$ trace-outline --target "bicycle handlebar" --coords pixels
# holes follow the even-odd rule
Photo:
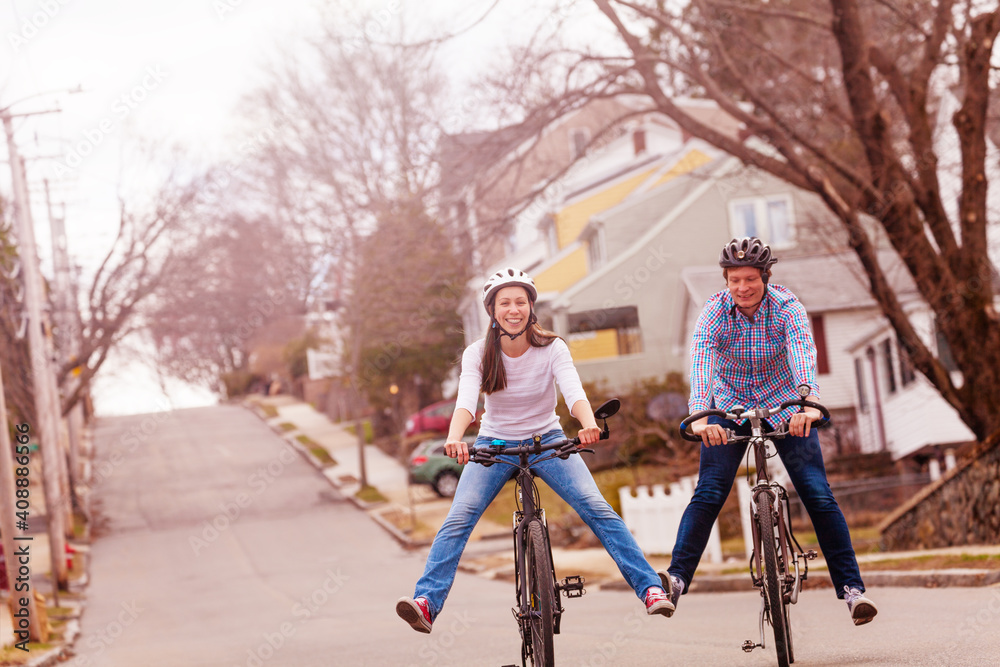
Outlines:
[[[503,455],[537,454],[549,451],[566,449],[557,455],[565,458],[574,453],[591,452],[594,450],[579,448],[580,442],[579,436],[545,444],[531,444],[512,447],[504,447],[493,445],[477,448],[472,446],[468,449],[470,462],[491,464],[496,462],[496,456]],[[602,430],[598,439],[603,440],[608,439],[610,434],[609,430]]]
[[[468,447],[469,461],[489,466],[497,461],[496,456],[501,454],[506,455],[537,454],[549,451],[563,449],[555,455],[566,460],[572,453],[593,452],[593,449],[579,448],[580,442],[579,437],[576,437],[546,444],[535,443],[514,447],[503,447],[496,445],[478,448],[474,447]],[[620,408],[620,401],[616,398],[612,398],[600,405],[594,412],[595,418],[603,421],[604,425],[599,436],[599,440],[606,440],[611,435],[607,425],[607,419],[617,413]],[[532,439],[541,439],[536,434]]]
[[[812,425],[816,428],[823,428],[829,425],[831,417],[828,409],[820,404],[802,399],[786,401],[776,408],[756,408],[737,413],[731,413],[716,409],[701,411],[688,416],[680,425],[680,435],[687,440],[701,442],[701,437],[690,432],[686,429],[695,421],[710,416],[715,416],[733,421],[741,419],[756,418],[763,420],[775,415],[790,407],[798,406],[803,407],[809,407],[819,410],[822,415],[822,420]],[[788,434],[786,425],[779,425],[779,427],[770,432],[762,434],[765,437],[783,437]],[[742,441],[752,436],[734,436],[730,431],[729,436],[730,441]]]

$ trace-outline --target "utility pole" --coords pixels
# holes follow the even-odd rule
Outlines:
[[[0,527],[7,579],[11,598],[11,610],[13,615],[15,631],[20,630],[21,619],[27,614],[29,638],[35,641],[41,641],[43,637],[40,621],[36,609],[34,593],[30,588],[30,580],[28,590],[18,590],[19,584],[24,583],[19,571],[22,564],[16,555],[19,548],[31,551],[32,543],[26,535],[19,535],[15,532],[16,500],[16,489],[29,487],[16,487],[13,451],[10,441],[2,376],[2,368],[0,368],[0,449]],[[17,454],[29,448],[19,441]],[[30,570],[30,555],[27,560]],[[19,479],[28,479],[25,475]],[[27,442],[30,436],[24,438]]]
[[[76,328],[75,306],[71,289],[70,266],[65,229],[65,215],[55,216],[53,212],[48,179],[43,179],[44,189],[51,234],[53,256],[54,288],[54,307],[53,318],[56,334],[56,347],[60,354],[60,361],[75,360],[79,352],[79,333]],[[81,407],[78,401],[71,410],[67,420],[69,440],[69,470],[68,479],[71,490],[75,488],[75,482],[80,477],[79,458],[80,445]],[[61,401],[57,401],[57,409],[61,415],[62,408]]]
[[[39,424],[28,425],[37,435],[43,463],[44,494],[47,511],[49,544],[54,597],[58,601],[58,589],[66,587],[68,578],[64,557],[66,549],[65,533],[66,529],[65,512],[68,493],[63,493],[65,486],[61,475],[58,415],[53,412],[51,391],[54,381],[50,368],[43,329],[42,306],[44,297],[34,232],[23,165],[15,143],[12,119],[13,115],[6,106],[0,112],[6,136],[14,191],[14,211],[18,227],[19,251],[25,278],[25,302],[28,313],[28,328],[35,409]]]

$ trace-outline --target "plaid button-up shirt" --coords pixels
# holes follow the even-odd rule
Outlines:
[[[765,298],[751,320],[740,313],[729,291],[724,290],[714,295],[705,306],[696,324],[691,346],[691,388],[689,407],[691,413],[712,408],[727,410],[738,404],[746,408],[768,408],[777,406],[784,401],[800,398],[796,389],[799,384],[809,384],[812,396],[820,397],[816,377],[816,350],[805,309],[790,290],[780,285],[768,285]],[[780,420],[787,420],[799,409],[792,407],[775,417]]]

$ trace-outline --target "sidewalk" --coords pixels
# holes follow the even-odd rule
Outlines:
[[[386,498],[387,502],[367,503],[354,496],[360,488],[357,438],[307,404],[287,396],[254,396],[243,403],[316,466],[340,492],[365,511],[406,548],[427,547],[447,514],[451,500],[438,498],[428,486],[409,485],[405,466],[373,445],[364,446],[367,481]],[[1000,556],[1000,545],[903,552],[883,552],[857,555],[867,587],[916,586],[923,587],[1000,585],[1000,569],[958,568],[919,569],[921,560],[936,556]],[[483,519],[477,526],[462,557],[460,568],[490,578],[513,578],[513,557],[509,525],[499,525]],[[603,548],[569,549],[553,547],[553,562],[558,574],[582,574],[590,586],[615,589],[628,589],[614,562]],[[722,563],[702,562],[691,587],[692,591],[726,591],[749,590],[751,586],[746,559],[738,558]],[[805,587],[831,587],[824,560],[818,559],[809,564],[810,574]],[[299,436],[305,436],[328,452],[337,464],[324,466],[300,440]],[[899,570],[871,569],[879,561],[902,561]],[[648,559],[655,569],[666,568],[670,557],[652,555]]]

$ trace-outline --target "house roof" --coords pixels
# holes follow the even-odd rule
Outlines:
[[[667,212],[645,229],[636,231],[635,239],[628,249],[618,252],[602,266],[560,294],[555,305],[559,307],[568,305],[574,296],[589,287],[618,266],[630,256],[634,249],[644,247],[674,221],[695,201],[705,193],[714,183],[713,177],[723,173],[728,165],[736,164],[735,158],[724,156],[716,159],[694,172],[685,173],[666,183],[662,187],[639,195],[634,203],[653,204],[654,209]],[[700,179],[698,185],[693,189],[682,188],[680,183],[690,184],[691,179]],[[623,210],[628,205],[623,203],[620,207],[616,207],[615,212]],[[663,206],[664,201],[669,201],[669,206]],[[601,219],[607,218],[606,213]]]
[[[772,281],[790,288],[809,312],[824,312],[878,306],[870,292],[867,278],[854,251],[829,254],[798,257],[778,262],[774,267]],[[718,266],[690,267],[682,270],[681,278],[694,302],[704,305],[710,297],[724,288],[721,270]],[[880,251],[879,259],[890,285],[903,302],[919,299],[915,285],[898,256],[893,251]]]

